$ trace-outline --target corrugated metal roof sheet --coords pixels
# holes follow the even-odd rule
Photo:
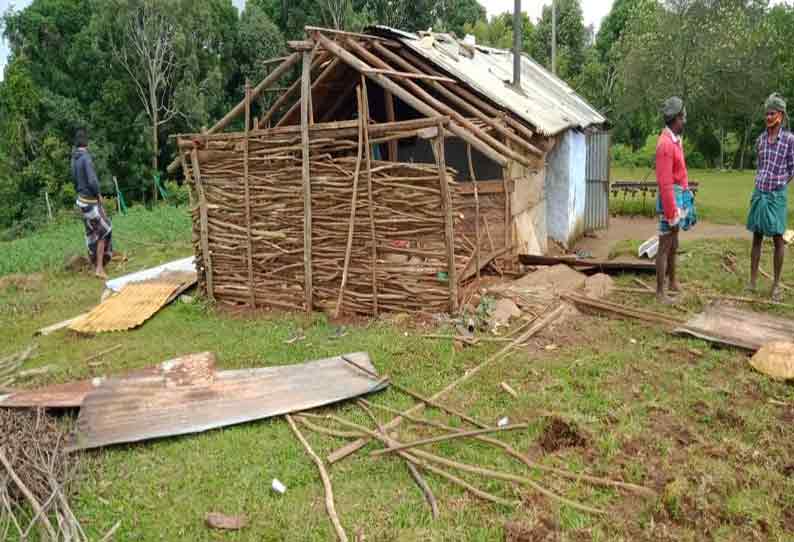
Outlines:
[[[420,56],[431,61],[446,72],[469,86],[495,103],[528,122],[540,133],[546,135],[555,135],[569,128],[584,128],[605,123],[606,119],[563,81],[526,55],[522,55],[521,93],[511,86],[513,70],[513,53],[509,51],[480,46],[476,46],[475,54],[470,58],[461,53],[461,47],[455,39],[445,34],[433,34],[431,39],[422,39],[413,34],[383,26],[373,27],[377,34],[385,34],[400,41]]]

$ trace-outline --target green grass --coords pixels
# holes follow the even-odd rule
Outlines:
[[[745,224],[750,199],[754,186],[755,171],[751,170],[722,172],[715,170],[689,170],[689,178],[700,183],[696,199],[698,215],[702,220],[723,224]],[[620,192],[616,197],[611,198],[610,207],[612,212],[618,214],[642,214],[651,215],[655,214],[655,199],[648,197],[644,203],[641,196],[625,199]],[[645,180],[653,182],[655,178],[653,170],[638,168],[613,168],[611,174],[612,181],[625,180],[638,181]],[[789,223],[794,219],[794,192],[789,190]]]
[[[418,490],[398,459],[368,457],[375,444],[330,468],[338,512],[351,540],[359,533],[373,541],[501,541],[506,520],[531,524],[542,517],[558,525],[560,541],[753,540],[794,541],[794,482],[785,467],[794,463],[794,428],[785,408],[768,403],[770,398],[794,403],[792,386],[775,382],[749,369],[745,353],[670,334],[638,323],[580,316],[484,371],[449,396],[449,404],[489,424],[504,416],[531,424],[527,430],[498,436],[539,462],[645,485],[659,491],[659,498],[649,500],[528,470],[495,449],[475,441],[443,443],[431,449],[448,457],[529,476],[566,497],[609,510],[608,516],[593,516],[553,503],[525,487],[463,475],[468,481],[500,496],[522,500],[517,509],[483,503],[433,475],[426,476],[441,505],[441,518],[433,522]],[[317,541],[334,539],[315,466],[281,418],[181,437],[109,448],[85,454],[85,467],[72,504],[93,539],[121,519],[117,540],[265,541]],[[287,364],[352,351],[368,350],[379,370],[428,396],[482,361],[500,345],[478,346],[458,352],[446,341],[419,338],[428,328],[393,325],[387,319],[351,326],[348,335],[335,340],[332,325],[323,315],[307,318],[274,313],[242,318],[196,303],[176,302],[136,330],[87,338],[64,332],[36,339],[39,353],[24,368],[55,364],[57,370],[24,383],[29,387],[151,365],[179,355],[206,350],[216,352],[222,369]],[[44,272],[42,288],[0,290],[0,356],[26,347],[35,329],[77,314],[96,304],[103,287],[89,276],[63,273],[57,265],[71,238],[79,229],[62,233],[51,229],[13,246],[18,255],[33,247],[19,268],[3,261],[4,269]],[[191,252],[184,210],[163,208],[151,213],[140,210],[114,222],[118,249],[130,253],[127,268],[110,267],[114,276]],[[681,278],[690,291],[705,290],[739,294],[743,280],[720,269],[722,254],[733,252],[742,266],[749,262],[748,245],[740,241],[685,243]],[[544,454],[537,444],[550,410],[573,422],[589,437],[589,446]],[[212,532],[202,522],[208,511],[248,515],[251,525],[237,533]],[[304,431],[311,444],[322,457],[345,441]],[[401,409],[414,403],[392,388],[370,400]],[[353,403],[326,409],[360,423],[370,423]],[[641,295],[615,293],[612,300],[661,311]],[[407,423],[400,430],[400,439],[408,441],[436,433]],[[91,354],[118,345],[123,347],[104,357],[105,366],[95,369],[84,362]],[[269,489],[273,477],[288,485],[283,497]],[[700,310],[702,301],[690,294],[683,308],[688,311]],[[290,345],[284,342],[302,327],[307,339]],[[520,394],[516,400],[502,391],[498,383],[507,382]],[[38,247],[51,247],[53,259],[38,257]],[[794,285],[794,269],[787,265],[784,279]],[[446,416],[430,408],[427,416],[447,422]],[[630,275],[618,278],[621,286],[634,287]],[[775,308],[775,312],[794,318],[794,310]],[[704,352],[701,358],[688,353],[691,347]]]
[[[57,222],[46,226],[32,235],[9,242],[0,242],[0,276],[11,273],[29,273],[39,271],[52,271],[62,267],[66,256],[85,253],[84,227],[77,212],[63,214]],[[190,239],[190,220],[185,208],[177,208],[161,206],[148,210],[141,205],[130,208],[128,215],[116,215],[112,217],[114,250],[124,252],[133,251],[146,247],[166,248],[175,244],[186,246]]]

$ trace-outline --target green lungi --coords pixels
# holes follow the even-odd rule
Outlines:
[[[786,231],[787,221],[787,188],[770,192],[762,191],[756,187],[752,195],[747,222],[747,229],[752,232],[771,237],[781,235]]]

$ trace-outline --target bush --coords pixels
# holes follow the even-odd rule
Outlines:
[[[166,191],[168,195],[168,202],[177,206],[183,206],[189,204],[189,189],[186,183],[180,184],[175,181],[166,181],[164,185]]]

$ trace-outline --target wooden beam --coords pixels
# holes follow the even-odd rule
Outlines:
[[[288,48],[300,52],[306,52],[314,49],[315,43],[311,40],[294,40],[292,41],[288,41],[287,44]]]
[[[266,125],[267,123],[289,99],[300,87],[301,83],[301,79],[299,77],[273,104],[266,113],[262,116],[257,125],[257,129],[258,129]],[[314,61],[314,67],[320,65],[328,57],[325,53],[320,53]]]
[[[409,80],[401,81],[419,98],[438,111],[451,117],[454,122],[473,134],[486,145],[495,150],[500,154],[529,167],[533,164],[525,156],[515,152],[509,147],[476,126],[452,108],[443,103],[432,96],[417,84]],[[393,69],[389,64],[357,43],[347,40],[347,45],[358,54],[377,67],[384,69]]]
[[[493,106],[466,88],[462,85],[452,85],[446,88],[471,103],[487,114],[497,118],[503,114],[501,110]],[[422,72],[436,75],[440,75],[439,71],[432,68],[413,52],[404,47],[400,56],[409,61]],[[523,121],[519,121],[513,118],[510,114],[505,114],[505,121],[528,141],[534,136],[534,132],[524,125]]]
[[[456,83],[456,81],[447,77],[428,75],[420,73],[413,73],[397,71],[389,69],[377,69],[373,68],[366,71],[369,73],[379,73],[393,77],[407,79],[421,79],[433,81],[440,81],[450,83]]]
[[[350,260],[351,256],[356,214],[358,189],[358,183],[361,166],[363,143],[363,138],[364,126],[363,119],[359,114],[358,123],[359,123],[357,157],[352,186],[351,207],[348,229],[348,235],[342,274],[340,289],[335,310],[334,316],[338,318],[342,310]],[[362,101],[360,87],[356,85],[358,111],[362,110]]]
[[[386,116],[387,122],[395,122],[395,115],[394,98],[392,93],[384,89],[384,97]],[[398,144],[396,140],[388,142],[388,157],[390,161],[397,161],[398,157]]]
[[[399,43],[389,39],[361,33],[350,32],[313,26],[305,26],[304,28],[307,34],[317,32],[325,34],[330,34],[363,39],[399,45]]]
[[[251,89],[249,81],[246,79],[245,90],[245,137],[243,150],[244,158],[243,168],[244,180],[245,213],[246,221],[247,249],[248,284],[249,288],[249,303],[252,309],[256,306],[256,300],[253,265],[253,248],[252,235],[250,187],[249,172],[249,142],[250,120],[250,111]]]
[[[309,50],[303,53],[303,61],[301,93],[301,131],[302,153],[302,167],[304,210],[304,283],[306,310],[310,315],[313,308],[312,259],[312,213],[310,167],[309,118],[309,104],[311,84],[311,67],[313,51]]]
[[[191,152],[191,162],[193,170],[193,176],[196,186],[198,198],[200,221],[200,240],[202,252],[202,262],[204,267],[207,292],[209,298],[214,301],[213,271],[211,254],[209,248],[208,221],[208,214],[206,196],[203,188],[198,158],[196,148]]]
[[[364,73],[366,77],[380,85],[384,89],[389,91],[419,112],[429,117],[443,116],[440,112],[427,104],[383,75],[376,73]],[[486,144],[471,131],[455,123],[451,123],[449,128],[455,135],[468,142],[475,148],[503,167],[509,162],[506,158]],[[354,55],[322,35],[317,33],[317,38],[326,50],[340,58],[354,69],[362,73],[370,67]]]
[[[537,156],[544,156],[543,152],[498,122],[503,116],[500,111],[498,116],[483,111],[468,101],[455,94],[439,82],[448,79],[441,77],[428,78],[429,85],[452,103],[474,115],[480,120],[497,131],[528,152]],[[400,56],[379,44],[375,43],[372,47],[407,72],[417,74],[421,72]]]
[[[324,83],[330,76],[336,68],[341,62],[341,60],[335,57],[312,83],[312,95],[318,86]],[[298,101],[288,110],[276,124],[277,127],[288,124],[290,119],[298,110],[300,105],[300,101]]]
[[[439,170],[439,176],[440,192],[445,222],[445,240],[448,262],[448,279],[450,299],[450,313],[455,314],[458,309],[458,285],[456,275],[455,255],[454,248],[455,242],[453,230],[453,214],[452,203],[446,171],[445,152],[445,142],[443,125],[438,124],[438,136],[435,142],[435,150],[436,160]]]
[[[505,188],[503,180],[499,179],[500,180],[486,180],[478,181],[477,185],[478,191],[480,195],[489,194],[500,194],[505,192]],[[465,194],[474,194],[474,183],[459,183],[454,187],[458,193]],[[509,187],[508,185],[508,190],[512,191]]]
[[[280,79],[300,58],[300,54],[296,53],[291,55],[252,90],[251,99],[256,98],[264,90]],[[243,100],[233,108],[220,120],[207,131],[208,134],[216,133],[221,131],[244,111],[245,107],[245,100]],[[167,168],[168,173],[173,174],[179,164],[179,160],[175,159]]]
[[[376,318],[379,314],[378,299],[377,264],[377,242],[374,213],[374,205],[372,175],[371,160],[371,147],[369,141],[369,111],[368,94],[365,77],[362,73],[361,78],[361,108],[359,111],[363,126],[363,132],[364,150],[366,158],[366,167],[368,191],[368,203],[371,233],[372,251],[371,271],[372,275],[373,307],[373,313]]]

